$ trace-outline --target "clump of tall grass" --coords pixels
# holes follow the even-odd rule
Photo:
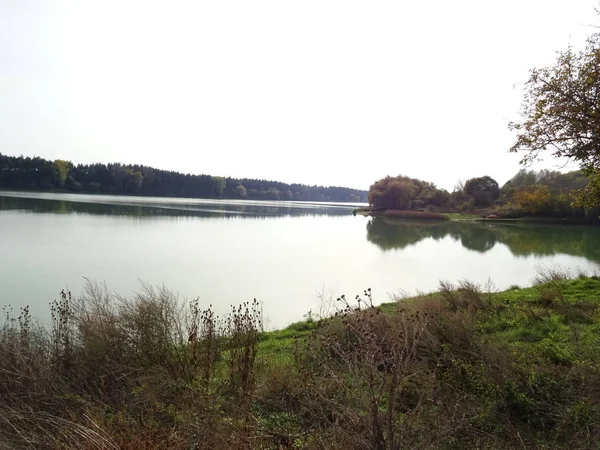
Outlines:
[[[566,302],[563,293],[563,288],[564,282],[568,280],[573,276],[572,272],[568,269],[559,265],[549,266],[540,265],[536,267],[536,274],[533,279],[533,285],[537,287],[540,294],[540,299],[547,304],[551,304],[557,300],[560,300],[560,303],[565,304]],[[581,272],[577,275],[581,277],[582,273]]]
[[[26,306],[15,319],[9,308],[5,308],[5,320],[0,335],[0,446],[42,448],[58,447],[123,448],[129,436],[150,429],[145,439],[156,443],[180,441],[181,430],[185,428],[189,437],[183,447],[191,445],[189,439],[217,440],[218,420],[223,409],[230,408],[229,414],[241,416],[239,399],[250,399],[255,382],[254,369],[259,335],[262,331],[262,312],[257,301],[234,309],[221,318],[210,309],[201,310],[198,298],[185,305],[167,288],[144,285],[131,299],[110,293],[105,285],[87,281],[82,297],[76,298],[62,290],[57,300],[51,303],[51,325],[48,330],[33,323]],[[153,444],[140,442],[136,448],[153,448]]]

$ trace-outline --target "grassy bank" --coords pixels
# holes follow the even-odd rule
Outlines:
[[[434,212],[403,210],[388,210],[382,211],[372,210],[365,208],[360,208],[353,211],[354,215],[359,215],[375,217],[383,217],[403,219],[426,220],[439,220],[443,221],[451,218],[446,214]]]
[[[337,300],[338,312],[334,318],[302,321],[279,331],[262,332],[262,314],[257,304],[243,305],[221,319],[195,302],[181,308],[170,292],[148,288],[132,299],[113,297],[101,287],[91,284],[83,299],[77,301],[64,292],[53,305],[53,324],[50,331],[34,326],[26,309],[14,318],[8,315],[0,336],[0,448],[112,448],[135,449],[172,448],[341,448],[364,449],[426,448],[595,448],[600,436],[600,280],[596,277],[569,278],[557,271],[545,271],[533,287],[496,292],[464,282],[456,286],[441,282],[439,292],[372,307],[370,289],[357,298]]]
[[[521,216],[511,217],[496,216],[492,218],[486,218],[494,211],[482,211],[469,213],[461,212],[432,212],[424,211],[394,210],[378,211],[365,208],[358,208],[353,211],[354,215],[358,215],[374,217],[381,217],[405,219],[443,221],[447,220],[456,221],[498,222],[501,223],[524,223],[541,224],[564,225],[586,225],[597,224],[598,221],[589,217],[562,218]]]

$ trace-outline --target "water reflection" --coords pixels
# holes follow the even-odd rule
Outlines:
[[[170,217],[229,217],[254,218],[296,216],[349,215],[353,206],[329,204],[299,203],[227,201],[193,200],[189,199],[155,199],[128,197],[76,195],[70,194],[28,194],[0,192],[0,211],[4,210],[21,211],[30,213],[79,214],[110,216],[116,215],[143,218]]]
[[[382,250],[402,249],[428,238],[439,240],[448,237],[460,242],[463,247],[483,254],[493,248],[498,242],[507,246],[515,256],[567,254],[584,257],[600,263],[600,228],[581,226],[558,226],[523,224],[501,224],[454,222],[426,222],[404,221],[378,217],[370,220],[367,224],[367,239]]]

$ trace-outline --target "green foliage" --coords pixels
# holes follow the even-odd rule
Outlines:
[[[520,169],[518,173],[515,175],[508,181],[505,184],[502,188],[503,192],[509,188],[518,188],[527,187],[538,183],[539,177],[537,173],[532,170]]]
[[[235,191],[237,196],[242,199],[247,197],[247,192],[246,188],[242,185],[238,185]]]
[[[479,207],[488,206],[494,202],[499,197],[500,191],[498,184],[495,180],[488,176],[469,179],[464,186],[464,192],[473,199],[474,205]]]
[[[590,175],[590,182],[585,187],[574,191],[572,197],[575,206],[585,208],[592,217],[600,217],[600,208],[598,199],[600,199],[600,170]]]
[[[67,161],[58,160],[53,162],[40,158],[12,157],[0,153],[0,188],[11,189],[64,189],[68,191],[114,194],[122,194],[172,197],[249,199],[344,202],[367,202],[367,193],[361,190],[339,187],[308,186],[299,184],[289,184],[265,180],[225,178],[207,175],[194,175],[156,169],[142,165],[104,164],[74,165]]]
[[[433,184],[405,177],[387,177],[373,184],[369,191],[369,200],[372,209],[378,211],[405,210],[431,210],[443,212],[452,211],[456,213],[478,213],[485,217],[490,214],[495,214],[501,217],[511,218],[528,216],[537,217],[565,217],[574,218],[587,216],[593,219],[596,213],[589,206],[587,199],[593,197],[593,184],[586,190],[589,180],[580,170],[564,174],[556,171],[543,170],[536,172],[522,169],[500,189],[496,181],[488,176],[472,178],[463,183],[459,183],[451,194],[446,191],[437,189]]]
[[[434,184],[420,180],[410,178],[403,176],[391,177],[389,176],[374,183],[370,188],[368,194],[368,200],[371,207],[376,210],[414,210],[432,206],[442,206],[447,203],[449,196],[447,192],[436,188]]]
[[[403,219],[430,220],[444,221],[449,219],[447,216],[439,213],[431,212],[416,211],[404,210],[387,210],[382,213],[384,217]]]
[[[71,163],[63,160],[55,160],[53,164],[54,171],[55,177],[54,181],[56,182],[59,187],[64,188],[65,184],[68,174],[72,165]]]
[[[226,187],[226,182],[225,178],[221,177],[212,177],[212,180],[214,184],[214,195],[217,197],[221,197],[223,194]]]
[[[531,185],[529,186],[519,188],[515,193],[514,200],[519,209],[528,214],[534,215],[540,212],[546,212],[550,209],[551,197],[550,188],[545,185]]]
[[[592,212],[588,207],[587,211],[581,203],[577,201],[577,194],[585,190],[590,180],[580,171],[561,173],[556,171],[544,170],[537,172],[522,169],[502,187],[498,203],[504,208],[504,214],[511,216],[564,217],[582,217],[587,213],[588,217],[593,217]]]
[[[143,176],[141,172],[133,171],[128,171],[128,172],[124,181],[123,190],[128,193],[137,193],[141,188],[143,184]]]

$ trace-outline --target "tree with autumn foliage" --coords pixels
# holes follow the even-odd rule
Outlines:
[[[509,151],[525,153],[521,162],[526,164],[540,159],[546,151],[556,157],[567,158],[578,162],[590,181],[587,187],[578,191],[575,197],[577,203],[588,208],[594,208],[600,205],[600,33],[594,33],[588,38],[584,50],[576,51],[570,45],[566,50],[559,52],[556,61],[550,66],[531,70],[529,78],[524,87],[524,99],[521,112],[522,120],[510,123],[509,127],[517,133],[516,141]]]
[[[583,209],[573,204],[573,193],[585,188],[590,180],[580,171],[564,173],[544,169],[538,172],[522,169],[503,185],[497,204],[501,213],[512,217],[519,217],[525,215],[543,217],[581,217],[585,215]]]
[[[65,187],[65,183],[67,179],[68,174],[72,167],[71,163],[67,161],[57,159],[53,162],[54,182],[58,187],[63,188]]]
[[[518,189],[514,195],[514,199],[517,206],[523,212],[531,215],[535,215],[546,212],[551,209],[552,199],[550,187],[546,185],[530,185]]]

